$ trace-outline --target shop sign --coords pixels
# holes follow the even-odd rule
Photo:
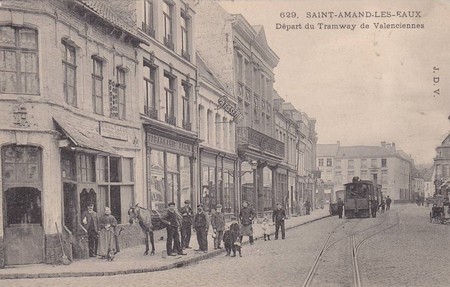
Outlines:
[[[234,122],[239,123],[243,118],[243,116],[241,112],[235,107],[231,104],[226,96],[222,96],[218,101],[219,106],[225,110],[228,113],[233,116],[233,118]]]
[[[113,124],[106,122],[100,122],[100,134],[104,137],[116,139],[124,141],[127,141],[128,139],[126,128]]]
[[[147,140],[148,144],[155,146],[158,146],[163,148],[166,150],[173,150],[174,152],[178,152],[191,155],[192,153],[192,145],[164,137],[158,135],[152,134],[147,134]]]

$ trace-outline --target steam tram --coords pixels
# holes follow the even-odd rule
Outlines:
[[[351,183],[345,184],[345,193],[344,200],[345,218],[369,218],[372,214],[372,217],[376,217],[376,212],[378,208],[378,203],[382,201],[381,185],[375,184],[371,181],[365,180],[361,180],[357,177],[354,177]]]

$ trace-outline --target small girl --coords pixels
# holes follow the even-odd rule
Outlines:
[[[266,236],[269,241],[270,241],[270,233],[269,226],[270,226],[267,218],[265,216],[262,223],[262,229],[264,233],[264,241],[266,241]]]

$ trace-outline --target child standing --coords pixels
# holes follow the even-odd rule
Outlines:
[[[262,223],[262,229],[264,233],[264,241],[266,241],[266,237],[270,242],[270,233],[269,226],[270,226],[267,218],[265,216]]]

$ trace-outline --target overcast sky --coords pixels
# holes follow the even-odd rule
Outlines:
[[[317,130],[320,143],[334,143],[340,139],[341,145],[379,145],[381,141],[395,142],[397,147],[412,155],[417,163],[430,163],[435,155],[435,149],[450,131],[450,97],[448,93],[450,80],[450,1],[393,1],[379,1],[269,0],[252,1],[237,0],[219,2],[228,12],[242,14],[253,25],[263,25],[270,46],[281,59],[275,70],[275,88],[286,101],[293,103],[296,108],[317,119]],[[307,18],[307,12],[330,12],[389,12],[396,15],[398,11],[419,11],[420,17],[402,18],[397,16],[388,18]],[[425,29],[376,29],[373,23],[403,24],[424,24]],[[354,30],[319,29],[319,23],[330,24],[357,24]],[[301,24],[303,29],[287,31],[277,28],[276,23]],[[280,12],[296,12],[298,19],[280,18]],[[314,24],[314,31],[303,28],[306,23]],[[433,85],[433,76],[440,76],[440,83]],[[360,29],[362,23],[369,24],[369,29]],[[439,88],[441,94],[433,96],[433,92]],[[440,69],[433,74],[434,66]]]

